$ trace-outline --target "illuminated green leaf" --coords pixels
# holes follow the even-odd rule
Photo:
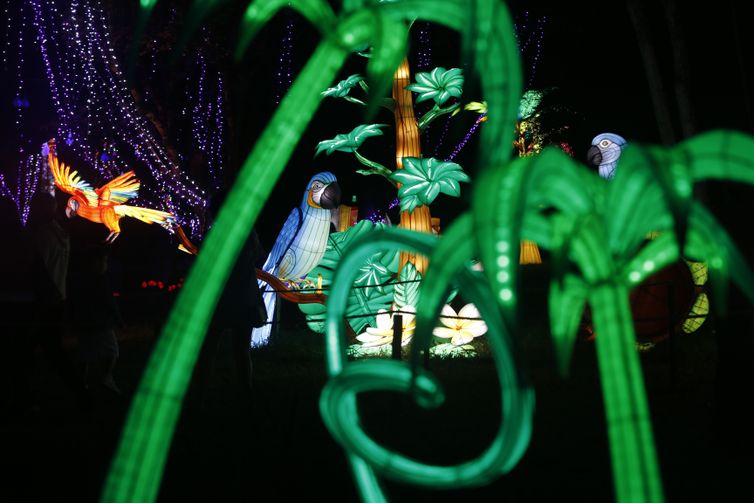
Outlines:
[[[441,192],[457,198],[460,194],[460,187],[459,182],[467,182],[471,180],[463,171],[460,165],[452,162],[438,160],[434,158],[425,158],[404,157],[403,162],[403,169],[397,170],[390,175],[390,179],[394,182],[402,184],[397,195],[401,200],[401,211],[412,211],[418,204],[430,205]]]
[[[573,274],[567,274],[562,281],[553,281],[550,286],[548,306],[551,323],[551,333],[555,347],[555,351],[558,362],[558,368],[562,376],[567,374],[568,366],[586,302],[588,291],[584,282]]]
[[[418,303],[420,288],[421,275],[416,269],[413,263],[409,262],[400,270],[399,280],[395,287],[395,298],[394,300],[396,307],[400,309],[409,306],[416,307]]]
[[[431,99],[439,106],[441,106],[451,97],[461,98],[464,79],[462,72],[459,68],[454,68],[447,70],[441,67],[437,67],[430,72],[420,72],[416,74],[416,78],[417,82],[406,87],[409,90],[418,94],[416,101],[417,103]]]
[[[344,134],[339,134],[334,138],[330,140],[323,140],[317,144],[315,156],[324,151],[329,155],[336,151],[349,152],[355,152],[367,138],[384,134],[380,128],[387,126],[384,124],[369,124],[357,126],[350,133]]]
[[[481,115],[487,115],[487,101],[477,102],[473,101],[463,106],[464,110],[471,111],[475,112]]]
[[[373,292],[384,293],[384,283],[392,277],[397,267],[397,262],[398,254],[393,252],[384,252],[386,253],[376,255],[367,259],[365,265],[360,268],[359,273],[354,283],[356,287],[364,288],[365,295],[369,298]],[[391,265],[384,264],[388,258]]]
[[[322,92],[322,97],[328,97],[341,98],[349,95],[350,91],[364,79],[360,74],[354,74],[341,81],[333,87],[331,87]]]
[[[369,257],[360,265],[356,280],[348,298],[346,310],[350,325],[355,333],[360,333],[366,325],[376,326],[375,315],[380,309],[389,309],[394,299],[394,284],[388,284],[397,272],[398,262],[398,251],[389,250],[379,252]],[[375,224],[368,220],[362,220],[345,231],[331,234],[328,239],[326,251],[318,266],[313,269],[305,278],[314,284],[321,284],[325,295],[331,286],[334,272],[351,243],[357,237],[370,234],[382,228],[385,224]],[[324,317],[326,310],[325,306],[320,304],[299,304],[299,309],[306,314],[307,322],[311,330],[320,333],[324,333]],[[371,312],[372,316],[363,316]]]
[[[519,109],[519,119],[524,120],[530,118],[540,104],[543,97],[543,92],[536,90],[527,90],[521,99]]]

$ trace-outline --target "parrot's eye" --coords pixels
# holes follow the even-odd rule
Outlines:
[[[602,140],[600,143],[601,146],[603,147],[607,147],[610,143],[610,141],[608,140]]]
[[[320,190],[323,186],[323,185],[321,182],[317,181],[312,184],[312,190],[316,191]]]

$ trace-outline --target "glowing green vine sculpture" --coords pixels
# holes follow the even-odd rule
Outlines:
[[[583,170],[564,155],[548,152],[509,163],[521,86],[518,52],[509,12],[496,0],[343,0],[343,12],[336,16],[325,0],[255,0],[246,12],[239,55],[260,27],[288,3],[319,28],[323,38],[251,152],[194,265],[154,351],[137,392],[102,495],[102,501],[154,502],[181,404],[213,310],[237,254],[322,97],[320,91],[330,86],[349,53],[373,45],[367,73],[373,97],[382,98],[406,49],[407,21],[418,19],[441,23],[462,33],[466,56],[473,55],[491,117],[482,133],[479,177],[471,212],[452,224],[441,240],[399,229],[380,230],[381,238],[355,241],[336,273],[326,322],[328,371],[331,378],[319,402],[324,419],[337,441],[345,447],[364,501],[384,501],[377,475],[434,487],[457,487],[484,483],[514,467],[528,445],[533,399],[516,366],[511,336],[516,332],[516,267],[520,238],[530,239],[552,250],[557,267],[550,298],[554,334],[564,366],[575,334],[574,314],[588,301],[592,306],[618,501],[661,501],[662,494],[647,407],[626,299],[631,285],[683,255],[706,260],[720,300],[729,269],[737,271],[733,278],[754,300],[754,278],[710,213],[691,199],[693,182],[711,178],[754,183],[754,140],[742,134],[715,132],[692,139],[671,151],[633,146],[625,152],[621,171],[609,185]],[[453,466],[426,465],[382,448],[359,429],[355,394],[372,389],[412,392],[423,406],[439,405],[443,396],[437,381],[417,367],[452,279],[477,306],[488,324],[502,391],[502,422],[496,438],[479,458]],[[343,305],[360,262],[379,248],[402,247],[432,255],[418,309],[411,367],[399,362],[346,362],[342,326]],[[465,266],[477,253],[483,259],[486,281]],[[642,238],[651,230],[665,232],[647,245]],[[195,0],[195,16],[207,15],[207,5]],[[156,1],[145,1],[141,3],[147,14]],[[379,100],[371,99],[368,106],[373,110]]]
[[[241,55],[261,26],[272,18],[278,10],[288,5],[297,10],[318,28],[323,38],[286,96],[240,171],[237,179],[191,271],[152,354],[134,399],[103,491],[102,500],[150,502],[155,500],[184,395],[218,296],[246,236],[253,225],[304,130],[321,101],[320,90],[330,86],[348,55],[368,45],[372,45],[372,54],[366,71],[373,96],[382,96],[390,87],[393,73],[405,55],[408,21],[417,18],[446,23],[463,32],[467,51],[475,48],[480,68],[500,68],[519,64],[509,19],[504,25],[509,35],[501,44],[497,26],[498,2],[482,1],[469,3],[463,0],[410,0],[390,2],[347,0],[343,2],[343,12],[337,16],[325,0],[256,0],[250,4],[242,21],[242,34],[237,55]],[[511,88],[517,96],[520,86],[520,73],[516,67],[513,81],[503,78],[500,71],[491,72],[485,79],[488,100],[497,106],[510,100]],[[500,120],[484,129],[488,145],[509,142],[512,123]],[[201,18],[209,11],[197,0],[189,17]],[[147,17],[155,2],[142,2],[143,18]],[[473,46],[469,40],[484,40],[484,45]],[[498,108],[499,117],[509,117],[504,108]],[[471,4],[476,7],[474,16],[469,15]]]
[[[561,370],[565,371],[585,302],[591,305],[595,324],[597,354],[602,384],[616,495],[618,501],[662,501],[662,487],[639,359],[635,347],[635,335],[628,297],[630,289],[658,270],[679,259],[680,253],[708,261],[714,269],[716,296],[724,297],[729,268],[736,270],[734,279],[754,302],[754,278],[732,242],[708,211],[692,198],[693,183],[707,178],[754,183],[754,139],[735,132],[713,132],[688,140],[671,151],[635,145],[626,150],[622,163],[624,169],[609,183],[574,162],[558,149],[546,149],[540,155],[516,160],[503,170],[488,170],[479,178],[472,204],[476,227],[467,230],[478,237],[482,260],[490,284],[504,309],[515,304],[515,269],[510,266],[516,258],[512,253],[521,237],[534,240],[553,252],[556,273],[551,285],[549,303],[553,335],[560,360]],[[651,231],[663,233],[652,241],[646,238]],[[422,337],[419,326],[415,338]]]
[[[407,29],[403,22],[370,9],[347,11],[337,18],[325,0],[296,0],[290,4],[308,18],[323,33],[323,38],[282,102],[245,163],[193,267],[150,359],[135,397],[103,491],[102,500],[149,502],[156,498],[167,455],[184,396],[212,313],[223,285],[246,237],[303,132],[321,101],[320,90],[330,86],[349,53],[368,44],[375,46],[367,74],[376,89],[388,89],[393,72],[404,56]],[[238,47],[246,47],[254,33],[280,9],[290,2],[257,0],[250,5],[243,20],[243,37]],[[148,12],[154,2],[146,2],[141,5]]]

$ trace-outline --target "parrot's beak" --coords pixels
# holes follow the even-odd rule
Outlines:
[[[589,149],[587,153],[587,161],[590,165],[595,166],[599,166],[602,161],[602,155],[598,147],[593,145]]]
[[[320,198],[319,206],[324,209],[330,209],[337,208],[340,203],[341,195],[341,190],[337,182],[332,182],[325,188]]]

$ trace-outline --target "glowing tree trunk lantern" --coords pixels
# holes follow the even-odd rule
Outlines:
[[[395,102],[394,112],[396,131],[396,169],[403,169],[403,158],[408,157],[421,158],[420,134],[414,112],[412,93],[405,88],[411,83],[408,61],[405,57],[394,74],[392,95]],[[401,211],[399,227],[411,230],[428,233],[432,233],[431,218],[429,207],[424,204],[415,208],[413,212]],[[427,257],[414,253],[402,252],[400,256],[400,269],[409,261],[413,263],[418,271],[423,274],[428,264]]]

